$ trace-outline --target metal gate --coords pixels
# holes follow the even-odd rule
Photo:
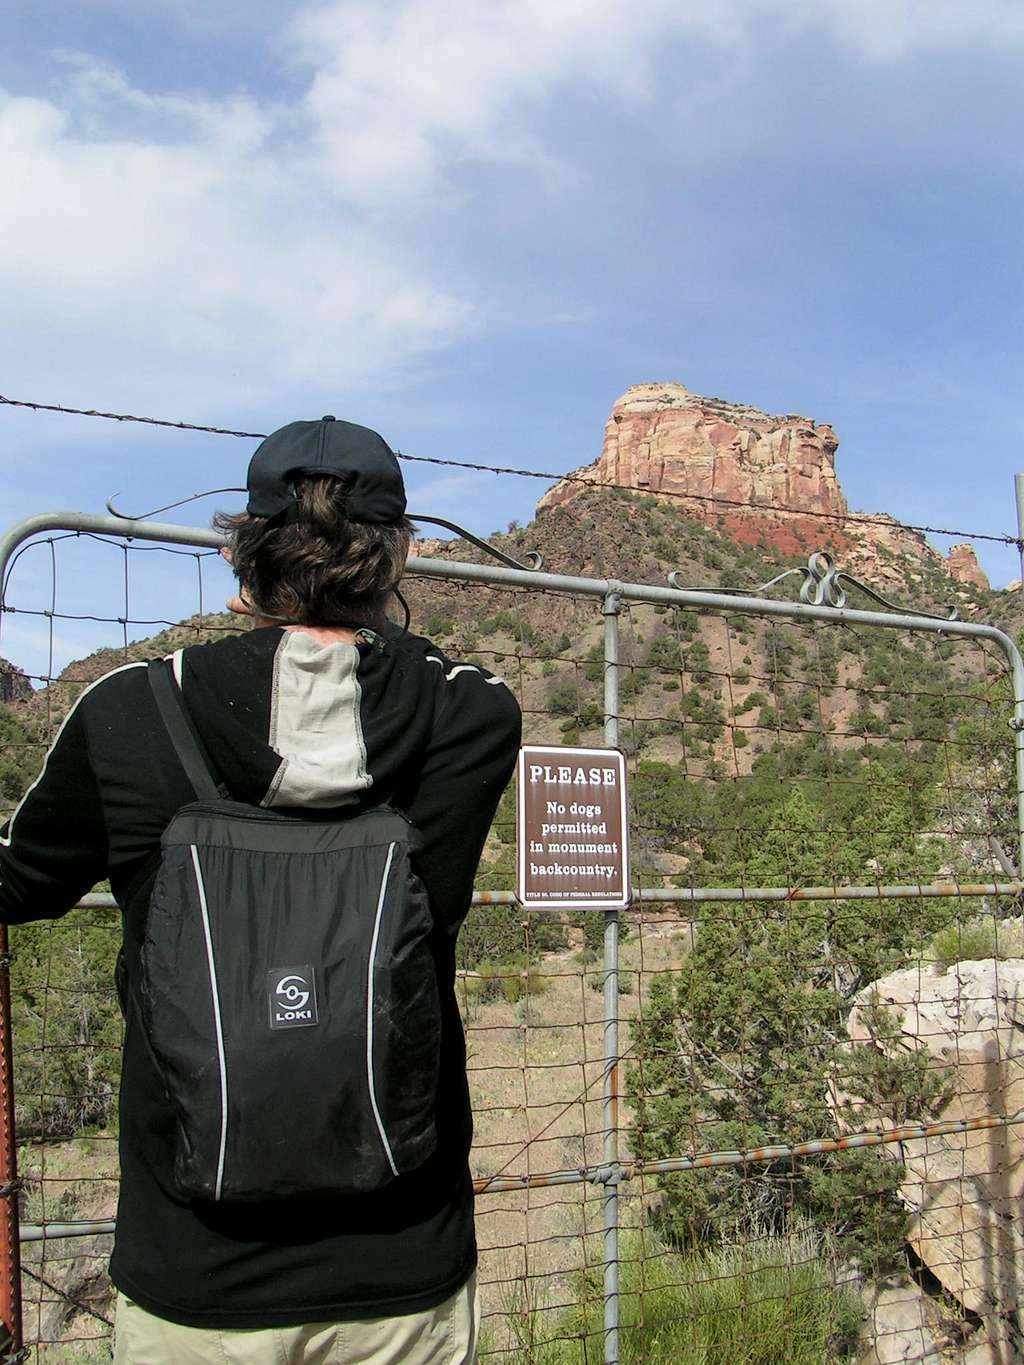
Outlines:
[[[678,915],[685,908],[784,906],[850,903],[981,902],[1020,895],[1024,850],[1024,662],[1009,635],[994,626],[898,609],[836,570],[826,554],[816,553],[800,568],[791,569],[748,593],[685,588],[673,574],[667,586],[578,577],[495,564],[416,558],[409,561],[408,576],[428,584],[551,596],[588,608],[603,621],[601,655],[585,665],[600,674],[603,739],[610,747],[624,744],[623,725],[639,723],[625,708],[637,663],[623,658],[623,618],[640,609],[742,620],[885,632],[993,649],[1005,663],[1011,691],[987,705],[1012,732],[1014,846],[1002,852],[1004,879],[915,878],[838,883],[823,875],[814,884],[694,885],[641,884],[635,888],[633,912],[641,925],[654,906]],[[1023,1112],[992,1112],[990,1106],[941,1121],[876,1122],[862,1132],[806,1133],[805,1138],[733,1149],[703,1149],[698,1140],[668,1156],[647,1157],[625,1146],[623,1063],[637,1056],[636,1038],[628,1049],[620,1041],[622,977],[619,912],[589,912],[603,919],[600,977],[602,1047],[596,1076],[583,1068],[581,1161],[535,1171],[528,1151],[543,1144],[546,1128],[476,1178],[479,1209],[497,1196],[576,1186],[595,1193],[601,1204],[601,1323],[599,1331],[579,1329],[584,1361],[622,1359],[620,1206],[631,1183],[644,1188],[655,1178],[712,1170],[749,1173],[787,1165],[790,1170],[830,1153],[914,1142],[985,1129],[1004,1130],[1024,1119]],[[113,1220],[49,1216],[20,1219],[12,1070],[20,1039],[10,1037],[11,1006],[6,929],[0,928],[0,1083],[4,1097],[0,1117],[0,1314],[11,1336],[10,1359],[18,1358],[22,1340],[19,1246],[73,1245],[70,1239],[103,1237],[113,1230]],[[186,527],[66,512],[35,516],[13,527],[0,542],[0,577],[6,592],[10,566],[27,544],[50,544],[64,536],[96,536],[130,547],[142,542],[214,552],[222,541],[217,533]],[[503,1352],[506,1358],[547,1361],[561,1336],[558,1329],[550,1336],[515,1337]],[[524,1276],[509,1276],[509,1285],[522,1284],[525,1297],[505,1301],[506,1314],[531,1320],[537,1309]],[[511,890],[486,888],[474,896],[476,906],[515,906]],[[587,1130],[586,1106],[599,1085],[602,1110],[597,1131]],[[857,588],[874,598],[874,610],[850,608],[846,595]],[[97,893],[85,898],[84,907],[103,912],[114,908],[111,896]],[[794,581],[800,585],[798,600],[771,597]],[[524,1038],[530,1030],[528,990]],[[636,972],[639,997],[643,967]],[[5,612],[18,609],[5,599]]]

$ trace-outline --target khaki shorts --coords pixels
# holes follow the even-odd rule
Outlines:
[[[153,1316],[119,1293],[116,1307],[114,1365],[472,1365],[476,1362],[479,1313],[475,1275],[454,1296],[434,1309],[405,1316],[284,1328],[221,1330],[181,1326]]]

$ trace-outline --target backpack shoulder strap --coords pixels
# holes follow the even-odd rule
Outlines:
[[[148,666],[148,677],[158,710],[178,758],[198,797],[202,800],[219,800],[228,796],[227,788],[214,777],[210,762],[186,712],[180,690],[174,680],[167,662],[163,659],[151,661]]]

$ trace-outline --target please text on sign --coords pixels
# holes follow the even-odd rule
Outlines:
[[[549,746],[524,746],[520,752],[517,781],[517,897],[526,908],[622,908],[630,899],[626,773],[624,757],[618,750]]]

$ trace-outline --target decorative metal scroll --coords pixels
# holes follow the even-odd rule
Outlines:
[[[415,522],[426,522],[452,531],[460,537],[508,567],[530,571],[539,571],[543,566],[543,558],[538,551],[526,551],[522,560],[512,557],[455,523],[442,518],[409,512],[409,519]],[[195,493],[185,498],[141,514],[129,514],[117,508],[114,504],[117,492],[106,500],[106,506],[111,515],[126,521],[140,521],[147,520],[163,512],[177,508],[206,497],[224,493],[245,493],[247,489],[239,487],[225,487]]]
[[[841,611],[847,604],[848,598],[847,589],[854,589],[888,611],[898,614],[911,614],[928,619],[954,621],[961,620],[958,607],[950,605],[943,614],[914,609],[892,602],[864,583],[836,567],[834,559],[826,551],[816,551],[810,555],[806,566],[797,566],[786,570],[753,589],[715,587],[706,590],[724,594],[743,595],[770,595],[770,590],[794,576],[803,578],[799,593],[800,601],[808,605],[831,607]],[[691,585],[684,583],[680,571],[674,571],[668,575],[669,585],[680,590],[693,589]]]
[[[184,498],[148,511],[142,514],[132,514],[122,511],[114,505],[114,499],[120,495],[120,491],[114,494],[106,500],[105,505],[111,515],[123,520],[139,521],[148,520],[164,512],[181,507],[204,498],[225,493],[240,493],[247,492],[246,488],[231,486],[217,488],[194,493]]]
[[[410,519],[417,522],[425,522],[441,526],[454,532],[460,537],[509,567],[531,571],[538,571],[543,567],[544,561],[540,553],[532,550],[525,552],[523,559],[519,560],[506,554],[489,543],[477,537],[457,524],[441,518],[416,514],[409,512]]]

